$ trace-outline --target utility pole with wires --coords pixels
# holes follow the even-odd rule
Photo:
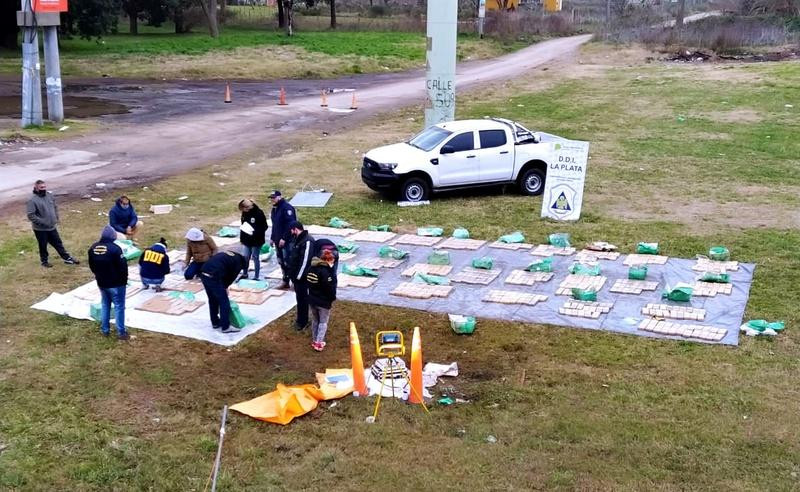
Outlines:
[[[57,28],[60,24],[60,12],[67,12],[67,0],[21,0],[21,11],[17,11],[17,25],[22,27],[23,37],[22,119],[20,124],[24,127],[35,125],[42,125],[42,110],[38,28],[42,27],[44,31],[44,41],[48,119],[54,122],[62,122],[64,117],[57,32]]]

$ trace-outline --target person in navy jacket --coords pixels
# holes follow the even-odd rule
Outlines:
[[[122,195],[116,202],[116,203],[109,211],[109,223],[117,233],[117,239],[133,239],[140,230],[142,224],[139,220],[134,208],[129,199],[126,195]]]
[[[296,212],[293,206],[283,199],[281,192],[275,189],[269,196],[273,204],[270,216],[272,224],[271,239],[271,245],[276,248],[276,255],[282,270],[283,276],[283,284],[278,288],[286,291],[289,287],[290,272],[288,264],[289,258],[289,249],[292,238],[289,225],[297,220]]]
[[[156,292],[161,292],[163,283],[165,279],[165,275],[170,272],[169,258],[167,254],[167,245],[166,240],[162,237],[158,242],[143,251],[139,259],[141,281],[146,290],[152,285]]]

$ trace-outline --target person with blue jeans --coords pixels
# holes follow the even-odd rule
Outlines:
[[[260,275],[260,253],[261,247],[265,244],[268,225],[266,217],[263,211],[252,200],[244,199],[239,202],[238,208],[241,212],[240,241],[242,245],[242,253],[249,265],[251,257],[254,264],[254,279],[259,279]],[[242,278],[248,278],[248,271],[246,268]]]
[[[246,259],[239,252],[225,251],[212,256],[202,267],[200,278],[208,298],[210,319],[213,329],[228,333],[240,331],[239,329],[230,326],[230,315],[231,307],[227,289],[237,278],[242,271],[246,272],[248,264]]]
[[[93,244],[88,251],[88,260],[91,271],[94,273],[98,287],[101,293],[101,331],[104,336],[110,336],[110,317],[111,305],[114,304],[117,331],[119,340],[129,340],[129,336],[125,328],[125,304],[128,275],[128,267],[127,262],[120,247],[114,243],[118,233],[108,224],[103,230],[99,241]]]
[[[162,285],[165,280],[165,275],[170,272],[169,258],[167,254],[167,246],[165,238],[161,237],[159,242],[144,250],[139,259],[140,273],[140,277],[145,290],[152,286],[156,292],[162,292]]]

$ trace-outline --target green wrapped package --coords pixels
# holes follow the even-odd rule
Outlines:
[[[247,289],[266,290],[269,286],[269,282],[266,280],[242,279],[237,282],[237,285],[241,288]]]
[[[647,275],[648,269],[647,265],[634,265],[629,268],[628,273],[628,279],[635,280],[645,280]]]
[[[337,246],[337,250],[341,253],[355,253],[359,249],[358,245],[352,242],[346,241],[341,241]]]
[[[730,275],[726,273],[718,273],[704,272],[700,278],[701,281],[715,283],[730,283]]]
[[[669,286],[664,290],[662,294],[662,298],[665,298],[671,301],[682,302],[690,302],[693,292],[693,287],[687,284],[680,283],[675,286],[675,288],[670,288]]]
[[[225,238],[226,237],[237,237],[241,234],[238,228],[228,226],[224,226],[217,232],[217,236]]]
[[[448,316],[450,321],[451,329],[457,334],[471,334],[474,332],[476,325],[476,321],[475,317],[471,316],[456,315],[450,314]]]
[[[450,255],[448,251],[433,251],[427,258],[427,263],[433,265],[450,265],[451,263]]]
[[[377,271],[365,267],[359,266],[351,267],[346,264],[342,266],[342,273],[353,276],[378,277],[379,275]]]
[[[90,305],[90,315],[95,321],[101,322],[102,303],[95,303]],[[115,319],[115,307],[112,303],[110,311],[110,319]]]
[[[729,251],[726,247],[722,246],[715,246],[709,249],[709,256],[712,260],[719,261],[727,261],[730,259],[730,255]]]
[[[453,238],[462,239],[469,239],[470,235],[468,230],[464,228],[457,228],[453,230],[452,236]]]
[[[473,268],[491,270],[493,267],[493,258],[489,257],[479,257],[481,258],[476,258],[472,260],[471,265]]]
[[[593,301],[591,302],[597,301],[597,292],[593,290],[587,290],[576,288],[571,289],[572,297],[577,300],[586,301]]]
[[[417,229],[417,235],[420,236],[441,237],[443,233],[443,229],[438,227],[421,227]]]
[[[337,217],[334,217],[330,219],[329,224],[330,227],[342,229],[344,228],[348,228],[351,224],[342,219]]]
[[[258,323],[257,319],[248,317],[243,314],[240,309],[237,303],[233,301],[230,301],[231,310],[230,311],[230,323],[235,327],[241,329],[250,324]]]
[[[267,243],[263,244],[260,249],[260,254],[263,255],[267,254],[271,255],[272,254],[272,250],[271,246]]]
[[[537,261],[532,262],[526,269],[527,271],[532,272],[553,272],[552,265],[552,258],[544,258],[544,259]]]
[[[637,245],[637,254],[650,254],[655,255],[659,254],[659,243],[653,243],[639,242]]]
[[[523,243],[525,240],[524,236],[521,231],[516,231],[509,234],[501,236],[498,240],[504,243]]]
[[[124,258],[129,261],[134,260],[138,258],[142,255],[142,250],[135,246],[131,240],[123,239],[121,240],[119,239],[114,241],[122,250]]]
[[[548,236],[548,240],[549,244],[556,247],[567,248],[571,246],[569,239],[569,234],[565,233],[553,233]]]
[[[168,297],[176,299],[180,299],[190,301],[195,301],[195,296],[193,292],[187,291],[171,291],[168,293]]]
[[[601,274],[601,269],[599,265],[588,265],[576,262],[569,267],[569,273],[577,275],[598,276]]]
[[[417,283],[424,283],[430,285],[449,285],[450,281],[445,277],[441,276],[424,274],[420,273],[415,273],[412,278],[412,282]]]
[[[746,326],[751,329],[762,332],[768,329],[778,332],[783,331],[785,327],[785,323],[782,321],[770,322],[763,320],[751,320],[746,323]]]
[[[407,257],[409,253],[405,251],[386,245],[384,245],[379,249],[378,253],[381,258],[403,259]]]
[[[391,230],[390,226],[388,225],[369,225],[368,228],[369,231],[384,232],[390,232]]]

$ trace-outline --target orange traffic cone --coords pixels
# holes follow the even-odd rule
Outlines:
[[[411,354],[410,381],[411,386],[408,398],[408,403],[423,403],[423,398],[422,351],[419,327],[415,327],[413,332]]]
[[[354,90],[352,97],[352,99],[350,109],[354,110],[358,109],[357,102],[356,94]]]
[[[328,107],[327,97],[326,94],[325,90],[322,90],[321,93],[321,107]]]
[[[230,84],[226,83],[225,93],[224,98],[224,103],[230,103],[232,102]]]
[[[278,105],[289,105],[286,101],[286,93],[283,87],[281,87],[280,92]]]
[[[359,338],[356,329],[355,322],[350,322],[350,343],[352,367],[354,386],[354,396],[362,396],[366,397],[368,393],[365,380],[362,355]]]

